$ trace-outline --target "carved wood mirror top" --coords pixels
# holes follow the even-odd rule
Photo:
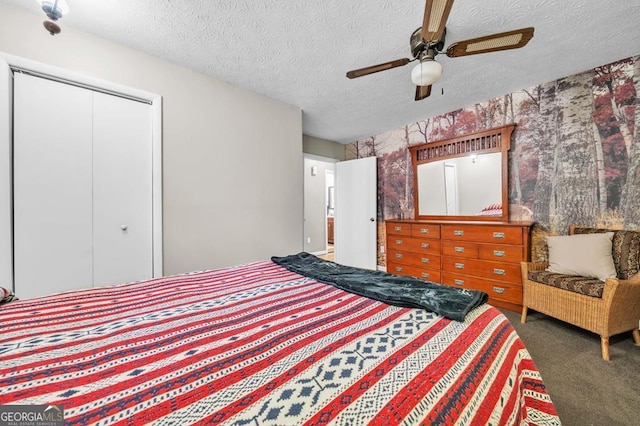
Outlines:
[[[412,160],[414,173],[414,202],[416,219],[490,221],[508,222],[508,153],[514,124],[457,137],[413,146],[409,148]]]

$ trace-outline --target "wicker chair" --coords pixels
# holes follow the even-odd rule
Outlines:
[[[605,281],[601,297],[595,297],[533,280],[537,271],[544,271],[548,267],[547,263],[521,262],[523,284],[523,306],[521,322],[525,323],[529,308],[585,329],[600,335],[602,355],[603,359],[609,361],[609,337],[625,332],[632,331],[635,344],[640,346],[640,333],[638,329],[640,320],[640,274],[637,270],[639,256],[640,232],[630,231],[614,231],[613,258],[619,278],[609,278]],[[580,233],[611,232],[611,230],[581,227],[572,224],[569,228],[569,235]],[[626,264],[633,264],[632,275],[628,276],[629,270],[624,270]],[[625,255],[621,260],[621,253]],[[569,279],[573,277],[562,276]]]

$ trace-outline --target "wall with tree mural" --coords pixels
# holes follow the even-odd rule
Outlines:
[[[384,243],[384,219],[414,217],[413,186],[413,172],[407,147],[513,123],[517,124],[509,154],[509,195],[511,220],[526,220],[535,222],[532,258],[539,260],[545,256],[541,237],[548,234],[565,234],[569,224],[574,223],[612,228],[640,229],[640,134],[635,129],[640,122],[640,55],[496,98],[356,141],[346,146],[346,159],[378,156],[378,195],[379,243]],[[384,265],[384,257],[380,256],[379,263]]]

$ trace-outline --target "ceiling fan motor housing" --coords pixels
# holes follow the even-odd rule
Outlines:
[[[422,28],[420,27],[412,33],[410,39],[410,43],[411,51],[413,58],[419,58],[423,52],[429,48],[435,49],[436,54],[441,52],[444,48],[446,29],[444,29],[441,39],[435,43],[429,43],[422,38],[421,32]]]

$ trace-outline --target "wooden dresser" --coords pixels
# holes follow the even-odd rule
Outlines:
[[[530,260],[530,223],[470,222],[400,220],[387,220],[386,225],[387,271],[394,274],[407,275],[452,286],[483,291],[489,295],[490,304],[518,312],[522,309],[522,288],[520,262]]]

